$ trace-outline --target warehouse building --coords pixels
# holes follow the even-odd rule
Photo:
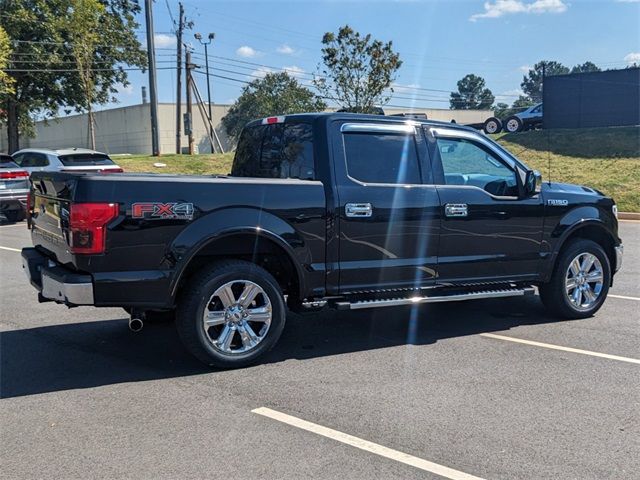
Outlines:
[[[96,149],[109,154],[151,154],[150,103],[102,110],[94,113],[95,127]],[[20,147],[46,148],[89,147],[88,114],[78,114],[45,121],[37,121],[35,127],[36,134],[34,138],[20,138]],[[384,108],[386,115],[405,113],[424,114],[430,119],[449,122],[453,120],[459,124],[480,123],[493,114],[491,110],[406,109]],[[176,153],[176,103],[159,103],[158,108],[158,120],[160,147],[161,154]],[[193,111],[193,130],[196,151],[200,153],[210,153],[211,147],[206,126],[195,105]],[[231,150],[234,146],[220,123],[231,105],[212,105],[213,123],[225,151]],[[6,129],[0,130],[0,151],[7,151],[7,140]],[[185,153],[188,143],[187,135],[181,135],[181,145]],[[186,112],[186,106],[182,105],[182,112]]]

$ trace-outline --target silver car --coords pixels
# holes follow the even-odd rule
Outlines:
[[[24,219],[26,211],[27,198],[29,191],[29,173],[22,169],[13,161],[12,157],[6,154],[0,154],[0,220],[19,221]]]
[[[109,173],[114,173],[123,172],[122,168],[115,164],[107,154],[87,149],[79,148],[57,149],[59,150],[28,148],[18,151],[12,155],[15,162],[23,169],[30,173],[36,171],[92,172]]]

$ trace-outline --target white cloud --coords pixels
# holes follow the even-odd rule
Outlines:
[[[241,57],[248,58],[256,57],[259,53],[254,49],[247,45],[239,47],[236,51],[236,54]]]
[[[640,3],[640,0],[615,0],[619,3]]]
[[[532,68],[532,66],[528,65],[523,65],[519,67],[518,66],[518,70],[524,73],[528,73]]]
[[[475,14],[470,17],[471,22],[484,18],[498,18],[508,14],[527,13],[539,14],[548,13],[562,13],[566,11],[569,6],[562,0],[535,0],[532,2],[527,2],[520,0],[495,0],[494,2],[488,1],[484,3],[485,12]]]
[[[295,78],[299,78],[305,74],[305,71],[300,67],[294,65],[292,66],[287,66],[282,69],[285,71],[291,76]]]
[[[251,78],[259,77],[260,78],[264,78],[267,74],[276,72],[274,70],[268,67],[260,67],[257,69],[252,71],[250,75]]]
[[[407,84],[407,85],[402,84],[398,83],[393,83],[391,86],[393,89],[395,93],[415,94],[416,92],[417,94],[416,89],[420,88],[420,85],[416,83]]]
[[[119,84],[116,88],[117,92],[121,94],[129,95],[133,94],[134,90],[134,88],[132,84],[125,86],[121,84]]]
[[[176,46],[176,38],[174,35],[162,34],[154,34],[154,43],[156,48],[163,48],[172,47]]]
[[[286,44],[282,44],[275,49],[279,53],[287,55],[292,55],[296,53],[296,50]]]
[[[629,65],[636,64],[640,64],[640,52],[632,52],[628,54],[622,59]]]
[[[495,101],[510,104],[517,99],[519,95],[524,95],[524,92],[519,88],[514,89],[505,91],[500,94],[495,94]]]

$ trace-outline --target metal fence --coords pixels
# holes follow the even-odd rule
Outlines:
[[[629,69],[545,77],[543,90],[544,112],[544,128],[574,128],[640,125],[640,68],[627,68]]]

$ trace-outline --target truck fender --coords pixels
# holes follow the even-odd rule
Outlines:
[[[180,280],[191,261],[195,258],[202,249],[212,242],[231,235],[246,233],[253,234],[269,240],[273,242],[284,250],[295,268],[299,281],[300,292],[304,292],[304,277],[300,259],[309,258],[310,254],[302,238],[292,225],[276,216],[263,210],[249,207],[245,208],[230,208],[218,210],[201,217],[192,223],[177,236],[169,247],[170,254],[176,261],[174,272],[170,284],[171,297],[175,298]]]
[[[552,232],[549,239],[551,254],[543,272],[543,277],[545,281],[549,279],[552,273],[557,257],[569,238],[578,231],[588,227],[595,227],[604,234],[614,243],[616,242],[607,225],[607,221],[602,210],[594,206],[581,206],[569,211],[561,218]]]

